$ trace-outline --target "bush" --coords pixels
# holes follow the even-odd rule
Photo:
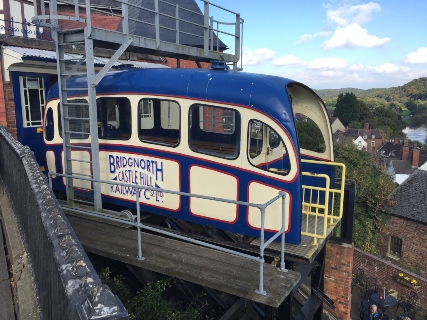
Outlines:
[[[129,314],[129,319],[160,320],[166,319],[175,320],[197,320],[201,319],[201,315],[199,311],[192,307],[191,305],[183,310],[176,303],[166,300],[163,296],[164,291],[171,286],[172,279],[164,279],[154,282],[149,282],[146,287],[134,294],[124,282],[124,277],[120,275],[112,277],[110,269],[106,268],[101,271],[100,276],[102,282],[108,285],[113,293],[119,297]]]

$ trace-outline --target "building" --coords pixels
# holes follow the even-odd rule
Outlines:
[[[360,150],[364,150],[372,152],[375,152],[382,146],[383,142],[382,137],[382,133],[380,129],[370,129],[368,123],[365,123],[363,129],[353,129],[349,128],[344,132],[338,130],[334,135],[334,140],[339,141],[351,140]]]
[[[400,139],[396,138],[392,141],[386,142],[378,151],[381,156],[385,161],[389,173],[394,183],[400,184],[406,180],[417,168],[427,162],[427,150],[421,150],[414,145],[410,146],[406,137],[401,144],[399,140]]]
[[[392,201],[391,206],[390,220],[386,223],[381,234],[381,238],[378,244],[378,255],[392,263],[410,270],[425,277],[427,274],[427,261],[419,257],[427,257],[427,248],[425,244],[427,241],[427,162],[414,171],[393,193],[391,197]]]
[[[337,117],[330,116],[329,119],[331,126],[332,132],[333,134],[337,132],[338,130],[342,132],[345,132],[346,130],[346,128],[342,123]]]

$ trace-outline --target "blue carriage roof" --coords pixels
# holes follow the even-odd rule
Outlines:
[[[220,102],[232,105],[240,105],[249,107],[267,114],[289,129],[295,127],[292,109],[286,88],[289,83],[295,83],[295,81],[281,77],[232,71],[199,69],[153,68],[148,69],[131,69],[108,72],[96,87],[97,95],[108,94],[137,94],[173,96],[187,98],[191,98],[208,102]],[[70,78],[67,82],[67,88],[87,88],[87,81],[86,76]],[[48,93],[48,100],[58,99],[58,84],[54,84]],[[67,92],[69,97],[82,95],[82,91],[71,91]],[[315,93],[304,85],[299,84],[316,95]]]

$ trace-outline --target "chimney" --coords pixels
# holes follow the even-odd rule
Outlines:
[[[406,136],[404,139],[404,144],[403,145],[404,147],[408,147],[408,139]]]
[[[419,164],[420,148],[416,147],[414,147],[412,151],[412,168],[416,168],[420,165]]]
[[[364,130],[368,130],[369,128],[369,123],[365,123],[364,126]]]
[[[399,140],[396,136],[394,139],[394,144],[399,144]]]
[[[409,160],[409,155],[410,157],[409,150],[409,146],[408,148],[407,143],[405,147],[405,144],[402,149],[402,159],[400,160]]]

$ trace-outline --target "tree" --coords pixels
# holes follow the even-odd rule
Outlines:
[[[370,118],[371,116],[371,112],[367,104],[362,100],[358,99],[358,106],[359,118],[358,120],[363,123],[366,118]]]
[[[377,126],[382,127],[388,126],[392,131],[396,131],[399,130],[399,122],[397,114],[393,111],[384,107],[379,107],[374,110],[374,117],[377,121]]]
[[[379,233],[384,225],[388,218],[387,212],[390,205],[389,195],[393,191],[395,187],[388,174],[378,155],[371,153],[358,150],[353,143],[346,144],[338,141],[335,145],[334,149],[336,161],[344,163],[347,169],[346,178],[355,180],[357,189],[355,210],[354,231],[353,239],[356,246],[368,252],[375,253],[376,249],[376,243],[379,238]]]
[[[309,120],[307,121],[297,122],[297,127],[298,137],[300,148],[317,152],[325,152],[325,142],[322,135],[320,129],[314,121]]]
[[[347,92],[344,94],[340,93],[337,99],[336,107],[334,112],[334,116],[339,118],[343,125],[347,126],[350,122],[359,120],[359,114],[358,103],[357,98],[354,93]]]

